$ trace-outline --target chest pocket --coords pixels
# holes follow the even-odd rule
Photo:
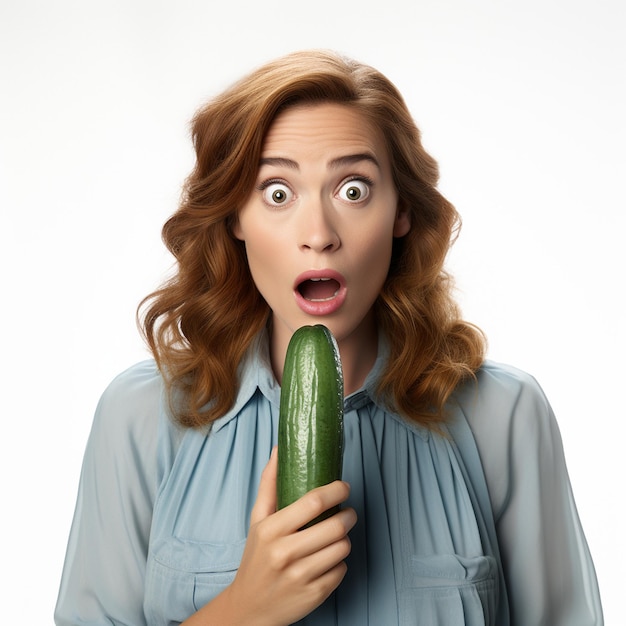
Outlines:
[[[417,615],[421,619],[420,623],[441,626],[464,624],[468,626],[494,625],[496,617],[498,573],[496,560],[490,556],[465,557],[452,554],[427,556],[415,556],[409,561],[403,587],[399,594],[401,613],[407,621],[402,623],[414,623]]]
[[[231,583],[239,566],[245,544],[245,539],[234,543],[219,544],[199,542],[170,537],[151,547],[146,577],[146,586],[144,610],[149,623],[159,626],[183,621],[215,597]]]

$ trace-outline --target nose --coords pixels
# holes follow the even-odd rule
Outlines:
[[[310,250],[316,252],[333,252],[341,246],[341,241],[334,220],[333,211],[332,207],[325,206],[323,202],[318,201],[309,203],[302,207],[302,212],[300,218],[300,227],[299,246],[302,251]]]

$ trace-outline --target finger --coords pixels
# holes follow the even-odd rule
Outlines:
[[[302,559],[298,562],[298,566],[309,581],[314,581],[344,561],[350,553],[351,549],[351,542],[347,535],[338,540],[325,546],[318,551]]]
[[[250,526],[264,519],[276,511],[276,486],[277,464],[277,447],[275,446],[272,450],[269,460],[262,473],[261,477],[256,501],[251,512]]]
[[[350,492],[350,488],[348,483],[338,480],[310,491],[297,500],[280,511],[282,522],[285,532],[293,532],[304,527],[309,522],[330,509],[346,501]]]
[[[317,582],[323,590],[324,588],[322,601],[326,599],[338,586],[344,578],[347,571],[346,562],[342,561],[319,577]]]
[[[312,554],[316,554],[328,547],[347,538],[348,534],[358,520],[354,509],[350,508],[346,508],[341,510],[332,516],[320,522],[297,533],[293,536],[298,540],[290,545],[291,556],[294,560],[304,558]]]

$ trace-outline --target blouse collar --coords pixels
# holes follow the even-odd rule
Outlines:
[[[278,409],[280,402],[280,386],[273,373],[269,353],[269,338],[267,330],[263,329],[255,338],[246,353],[238,370],[239,382],[239,389],[234,403],[230,410],[212,423],[211,429],[217,431],[238,415],[248,402],[254,397],[258,390],[268,401]],[[360,389],[347,396],[344,403],[344,411],[361,408],[372,401],[384,408],[383,402],[376,401],[376,383],[381,373],[388,355],[388,344],[385,338],[379,332],[378,353],[375,363]]]

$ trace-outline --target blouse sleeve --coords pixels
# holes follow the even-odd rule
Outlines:
[[[55,623],[60,626],[68,626],[112,624],[140,626],[146,624],[143,612],[143,588],[152,510],[159,478],[158,447],[158,430],[161,394],[161,381],[153,362],[145,362],[128,370],[113,381],[103,394],[97,407],[83,462],[74,517],[71,529],[55,614]]]
[[[495,419],[493,408],[485,412],[491,419],[477,420],[475,435],[484,466],[492,500],[499,543],[508,593],[513,626],[533,625],[558,626],[590,626],[603,624],[601,604],[594,566],[578,515],[566,467],[561,436],[552,410],[539,385],[529,375],[513,370],[509,372],[486,373],[495,389],[492,406],[500,410],[508,406],[508,420]]]

